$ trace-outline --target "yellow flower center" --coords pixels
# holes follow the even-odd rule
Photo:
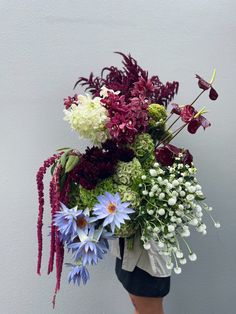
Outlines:
[[[110,202],[107,207],[107,211],[111,214],[115,212],[116,210],[116,204],[115,204],[111,202]]]
[[[77,219],[77,226],[80,228],[84,228],[87,224],[87,222],[85,218],[83,217],[81,217]]]

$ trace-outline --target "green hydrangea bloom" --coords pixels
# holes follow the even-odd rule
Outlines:
[[[150,118],[157,122],[160,121],[165,121],[167,117],[167,112],[164,106],[159,104],[157,104],[153,103],[155,104],[150,104],[147,109],[148,110],[148,114]]]
[[[114,193],[117,191],[114,188],[114,183],[112,179],[113,178],[108,178],[106,179],[105,179],[99,183],[97,185],[94,190],[88,190],[80,186],[80,197],[85,207],[87,207],[91,208],[98,202],[97,200],[97,196],[104,194],[105,191],[107,191],[113,194]]]
[[[150,167],[155,161],[155,154],[154,156],[155,148],[154,143],[152,138],[150,134],[146,133],[141,133],[143,134],[138,135],[135,141],[131,146],[134,151],[135,155],[139,160],[144,170],[150,168]]]
[[[131,147],[134,151],[135,155],[139,160],[146,156],[146,154],[154,154],[155,147],[151,135],[147,133],[142,133],[137,136],[135,141],[131,146]]]
[[[133,158],[133,160],[129,162],[125,162],[121,161],[118,162],[115,175],[113,177],[114,181],[118,184],[123,184],[127,186],[132,186],[141,176],[143,172],[142,167],[138,159],[137,158]]]
[[[131,206],[134,210],[138,205],[139,207],[140,201],[140,197],[139,193],[133,190],[129,187],[125,185],[115,185],[115,190],[120,193],[121,198],[122,202],[130,202],[131,204],[130,208]]]

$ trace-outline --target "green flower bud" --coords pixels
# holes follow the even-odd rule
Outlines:
[[[150,104],[147,109],[148,110],[148,114],[150,118],[154,120],[155,122],[160,121],[165,121],[167,117],[167,112],[164,106],[159,104],[157,104],[153,103],[155,104]]]

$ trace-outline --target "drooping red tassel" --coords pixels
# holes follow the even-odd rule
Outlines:
[[[51,230],[50,235],[51,239],[50,248],[50,255],[48,265],[48,276],[53,270],[54,261],[55,249],[55,227],[53,223],[54,213],[55,208],[54,201],[54,179],[52,176],[52,180],[50,182],[50,188],[49,192],[50,196],[51,214]]]
[[[62,153],[58,154],[55,154],[51,157],[44,161],[44,163],[39,169],[36,176],[37,185],[38,193],[38,213],[37,228],[38,248],[38,255],[37,268],[37,272],[40,276],[41,272],[42,250],[43,245],[42,234],[43,219],[44,203],[44,188],[43,179],[46,172],[48,168],[54,164],[61,154]]]

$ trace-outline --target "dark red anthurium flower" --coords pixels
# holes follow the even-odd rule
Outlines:
[[[203,78],[196,74],[196,78],[198,79],[198,85],[200,89],[206,90],[210,89],[209,96],[210,99],[212,100],[216,100],[218,98],[218,94],[214,88],[213,88],[211,84],[204,80]]]
[[[184,122],[188,123],[189,122],[193,119],[194,116],[197,112],[193,106],[191,105],[187,105],[183,107],[180,113],[181,118]]]
[[[173,113],[174,113],[178,115],[180,115],[181,111],[181,109],[179,105],[175,103],[174,103],[170,105],[172,105],[171,115]]]
[[[195,134],[199,127],[201,126],[205,129],[204,130],[208,127],[212,125],[211,124],[204,116],[200,115],[198,117],[191,120],[188,125],[188,130],[191,134]]]
[[[182,161],[184,165],[185,164],[191,165],[192,161],[193,161],[193,157],[191,153],[190,153],[188,149],[186,149],[183,153]]]
[[[193,157],[189,151],[190,150],[184,150],[177,147],[173,145],[169,144],[165,145],[165,146],[157,148],[155,154],[156,160],[163,166],[172,166],[175,160],[175,156],[176,158],[182,151],[183,157],[182,155],[182,160],[183,164],[186,164],[191,165],[192,161],[193,161]]]
[[[162,165],[165,166],[169,166],[173,165],[175,158],[180,152],[181,150],[175,146],[170,144],[168,144],[163,147],[157,148],[155,152],[155,156],[157,161]]]

